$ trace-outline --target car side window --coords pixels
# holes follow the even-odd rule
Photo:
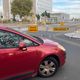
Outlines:
[[[23,42],[25,42],[27,47],[33,46],[37,46],[38,44],[28,39],[24,38]]]
[[[0,48],[15,48],[19,47],[19,42],[23,41],[24,42],[27,44],[27,47],[37,45],[36,43],[28,39],[21,36],[17,34],[5,31],[0,30]]]
[[[19,37],[19,35],[5,31],[1,31],[0,29],[0,44],[1,48],[13,48],[18,47],[19,41],[23,38]]]

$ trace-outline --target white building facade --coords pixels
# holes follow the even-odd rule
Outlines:
[[[40,14],[46,11],[50,13],[52,12],[52,0],[36,0],[36,14]]]
[[[70,15],[65,13],[51,13],[50,16],[52,20],[52,22],[56,22],[54,23],[61,22],[66,22],[70,21]]]

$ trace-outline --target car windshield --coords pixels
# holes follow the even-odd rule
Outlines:
[[[34,38],[38,41],[43,44],[44,42],[41,38],[33,35],[29,35]]]

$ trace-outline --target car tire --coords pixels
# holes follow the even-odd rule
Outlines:
[[[58,69],[58,61],[53,57],[47,57],[47,58],[43,60],[40,64],[39,68],[38,73],[40,77],[44,77],[44,78],[53,76],[57,71]]]

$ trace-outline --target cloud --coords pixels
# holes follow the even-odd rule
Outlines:
[[[53,0],[53,2],[67,2],[71,0],[69,0]]]
[[[71,17],[75,17],[80,18],[80,0],[53,0],[53,12],[63,12],[67,13],[71,15]]]
[[[61,10],[57,8],[54,8],[53,10],[54,14],[56,12],[57,13],[64,12],[64,10]]]

